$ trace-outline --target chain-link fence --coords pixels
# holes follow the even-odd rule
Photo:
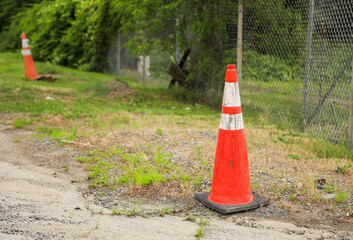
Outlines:
[[[223,17],[224,24],[221,35],[204,44],[214,48],[212,59],[218,64],[214,73],[198,76],[203,83],[206,77],[216,79],[216,84],[210,87],[211,96],[221,95],[224,81],[218,76],[224,76],[224,72],[220,70],[225,64],[237,63],[238,76],[241,83],[242,104],[245,115],[269,119],[284,129],[306,130],[326,138],[334,142],[344,142],[348,140],[350,114],[351,92],[353,49],[353,0],[276,0],[272,1],[256,0],[221,0],[217,7],[217,14]],[[120,47],[128,40],[118,38],[110,52],[110,72],[128,71],[139,72],[141,78],[144,74],[139,65],[148,72],[142,58],[134,58],[128,55],[126,49]],[[179,32],[175,30],[180,16],[174,16],[154,38],[163,40],[172,39],[171,43],[175,45],[175,50],[178,62],[185,49],[179,50],[178,41],[176,37]],[[158,52],[149,53],[148,60],[151,64],[150,72],[166,73],[171,58]],[[116,56],[121,60],[121,64],[117,61],[113,61]],[[147,39],[151,37],[147,31]],[[198,51],[193,48],[192,52]]]
[[[242,73],[242,99],[245,111],[247,106],[255,106],[254,111],[262,112],[275,122],[286,128],[291,127],[299,129],[305,129],[335,142],[348,140],[351,92],[353,49],[353,1],[343,0],[318,0],[254,1],[244,0],[243,34]]]

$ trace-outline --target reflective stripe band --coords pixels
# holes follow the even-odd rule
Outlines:
[[[222,113],[227,114],[237,114],[242,113],[242,109],[241,106],[235,107],[227,107],[223,106],[222,109]]]
[[[22,55],[26,56],[31,55],[31,51],[28,49],[24,49],[26,50],[22,50],[21,54],[22,52]]]
[[[233,114],[235,115],[227,114],[221,114],[220,127],[220,129],[227,130],[239,130],[244,129],[244,126],[242,113],[238,114]]]
[[[29,47],[28,42],[30,41],[27,39],[22,39],[22,48],[25,48]]]
[[[239,91],[239,87],[238,82],[233,83],[235,82],[229,83],[231,82],[225,82],[224,92],[223,99],[223,106],[226,107],[237,107],[241,106],[240,96]]]

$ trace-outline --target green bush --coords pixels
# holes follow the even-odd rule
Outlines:
[[[254,51],[248,51],[243,53],[243,80],[256,80],[265,82],[278,81],[284,81],[288,82],[297,79],[302,79],[303,72],[300,67],[294,60],[288,59],[283,59],[273,56],[260,54]]]
[[[1,33],[0,40],[5,40],[0,46],[0,50],[4,51],[9,50],[15,50],[20,51],[21,47],[20,34],[25,32],[30,41],[30,45],[33,57],[36,60],[53,62],[59,64],[84,70],[103,71],[106,64],[106,56],[109,46],[109,42],[116,34],[118,28],[116,18],[112,16],[112,12],[108,11],[110,7],[110,1],[98,0],[56,0],[54,1],[44,1],[25,9],[14,17],[11,25],[8,31]]]

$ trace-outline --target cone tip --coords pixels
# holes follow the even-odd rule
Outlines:
[[[234,65],[236,64],[229,64],[228,66],[227,64],[227,69],[230,70],[234,70],[236,66]]]
[[[26,39],[26,37],[25,33],[22,33],[22,39]]]

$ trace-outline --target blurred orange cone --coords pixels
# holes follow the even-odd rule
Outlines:
[[[39,79],[39,75],[38,74],[35,66],[34,63],[28,43],[29,41],[26,37],[24,33],[22,33],[22,45],[23,51],[22,49],[22,54],[24,57],[25,74],[27,78],[34,80]]]

